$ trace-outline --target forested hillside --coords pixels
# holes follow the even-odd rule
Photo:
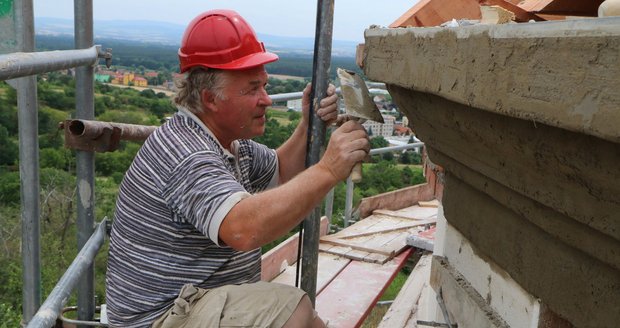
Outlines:
[[[144,43],[112,39],[96,39],[95,43],[100,45],[104,48],[111,48],[113,55],[112,65],[137,68],[141,66],[147,69],[174,72],[178,72],[177,46],[149,43]],[[267,65],[268,72],[272,74],[282,74],[310,78],[312,74],[312,55],[282,52],[278,52],[280,59],[276,62]],[[74,43],[73,38],[69,36],[38,35],[35,40],[39,51],[48,50],[71,49]],[[360,68],[356,66],[354,57],[332,57],[331,67],[338,67],[356,71],[361,74]],[[331,78],[335,80],[336,76],[336,69],[331,69]]]

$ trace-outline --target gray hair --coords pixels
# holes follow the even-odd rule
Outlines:
[[[203,108],[202,106],[201,93],[205,89],[214,93],[217,98],[225,100],[225,96],[223,91],[226,80],[224,70],[205,68],[197,66],[190,69],[184,78],[175,80],[175,84],[177,91],[174,101],[177,105],[187,108],[191,112],[196,114],[202,112]]]

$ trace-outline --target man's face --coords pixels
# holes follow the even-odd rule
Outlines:
[[[215,102],[220,110],[217,116],[218,125],[220,132],[227,142],[238,139],[249,139],[264,134],[266,116],[265,118],[266,110],[272,103],[265,89],[268,80],[268,76],[262,65],[257,67],[238,71],[228,71],[224,85],[223,94],[225,99],[216,99]]]

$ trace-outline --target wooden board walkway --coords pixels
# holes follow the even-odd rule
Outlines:
[[[345,257],[349,259],[373,263],[385,263],[407,248],[407,237],[417,234],[436,222],[437,207],[415,205],[398,211],[380,210],[375,210],[372,215],[335,234],[323,236],[320,241],[319,250],[328,253]]]
[[[392,328],[396,327],[403,328],[411,328],[418,327],[417,320],[422,319],[428,321],[432,321],[425,317],[426,305],[429,300],[426,299],[425,294],[426,288],[430,288],[430,272],[432,255],[428,254],[422,256],[407,280],[401,289],[398,295],[384,316],[378,328]]]
[[[427,202],[422,206],[417,205],[396,211],[386,210],[375,210],[372,215],[335,234],[321,237],[319,248],[316,309],[322,318],[329,321],[329,327],[334,328],[360,327],[363,322],[385,290],[413,252],[406,242],[407,236],[419,233],[435,223],[438,208],[431,202]],[[296,253],[298,239],[294,236],[263,256],[263,280],[293,285],[295,281],[296,267],[295,258],[291,256]]]

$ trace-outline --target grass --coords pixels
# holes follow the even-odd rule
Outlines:
[[[275,119],[280,125],[285,126],[286,126],[291,122],[289,118],[290,113],[286,111],[277,110],[273,109],[268,109],[268,115],[269,119]]]
[[[361,327],[364,328],[373,328],[377,327],[388,310],[389,309],[389,305],[378,305],[373,308],[371,312],[364,322]]]

